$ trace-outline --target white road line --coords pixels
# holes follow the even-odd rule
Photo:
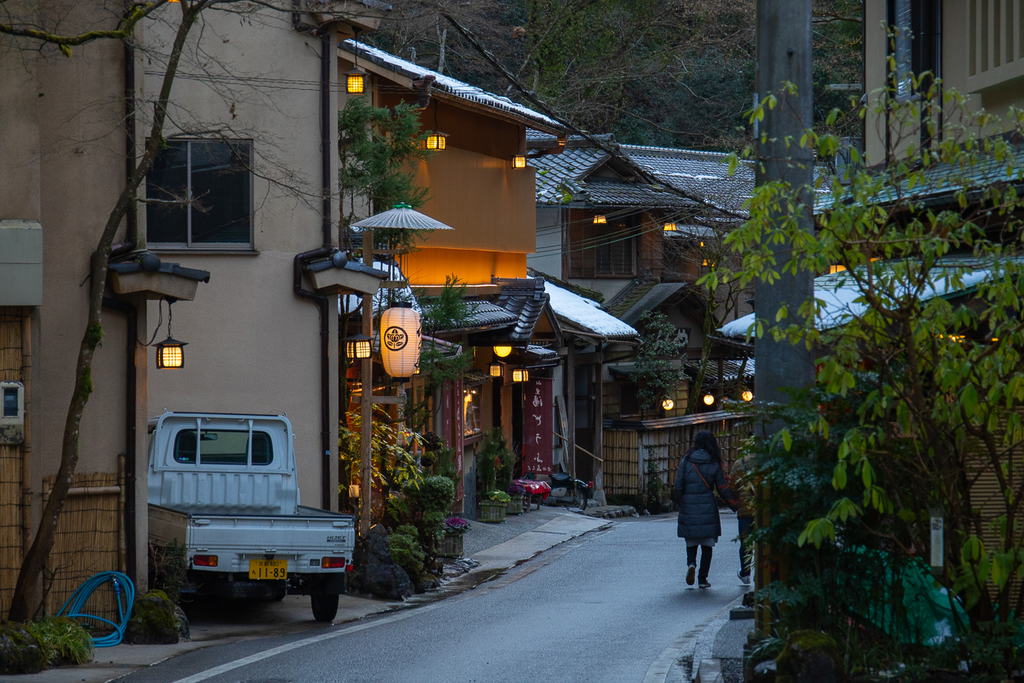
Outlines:
[[[218,666],[175,681],[174,683],[198,683],[243,667],[302,647],[337,638],[381,625],[395,622],[432,609],[441,604],[440,602],[413,609],[406,609],[384,618],[300,640],[236,660]]]

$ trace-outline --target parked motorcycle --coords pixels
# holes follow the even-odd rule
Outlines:
[[[550,493],[544,497],[546,503],[550,501],[572,505],[581,509],[585,510],[589,501],[593,496],[593,489],[592,484],[574,478],[568,473],[560,472],[551,474]],[[536,474],[527,472],[523,478],[525,480],[536,480]]]

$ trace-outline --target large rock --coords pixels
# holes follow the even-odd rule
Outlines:
[[[130,644],[174,644],[179,642],[179,631],[180,625],[175,613],[175,605],[162,590],[151,590],[143,596],[135,599],[132,615],[125,632],[124,641]]]
[[[836,642],[827,635],[814,630],[793,631],[787,639],[786,646],[776,660],[777,668],[776,682],[781,683],[839,683],[845,679],[841,666],[842,653]]]
[[[0,674],[9,675],[18,674],[37,673],[46,668],[46,651],[38,636],[26,629],[20,623],[6,622],[0,624]]]
[[[378,597],[390,599],[403,599],[411,595],[413,588],[408,574],[393,561],[390,551],[390,540],[384,525],[377,524],[371,528],[366,538],[361,539],[356,543],[355,556],[356,575],[351,582],[353,586],[363,592]]]

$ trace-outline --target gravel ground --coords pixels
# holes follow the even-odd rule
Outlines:
[[[464,539],[464,555],[470,558],[477,553],[504,542],[541,525],[562,514],[571,514],[567,508],[541,505],[539,511],[533,506],[529,512],[519,515],[508,515],[505,521],[497,524],[471,521],[471,527]]]

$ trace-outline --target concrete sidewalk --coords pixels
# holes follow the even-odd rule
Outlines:
[[[257,638],[332,628],[313,620],[308,596],[288,596],[280,602],[247,603],[222,601],[198,603],[190,607],[191,639],[174,645],[123,645],[95,650],[93,662],[77,667],[61,667],[30,675],[3,677],[0,681],[29,681],[33,683],[105,683],[181,654],[210,646]],[[563,542],[610,524],[607,520],[588,516],[562,508],[544,506],[524,514],[510,516],[501,524],[473,523],[464,540],[466,556],[480,564],[435,592],[403,601],[380,600],[354,595],[342,595],[334,624],[346,623],[377,613],[410,607],[469,589]]]

